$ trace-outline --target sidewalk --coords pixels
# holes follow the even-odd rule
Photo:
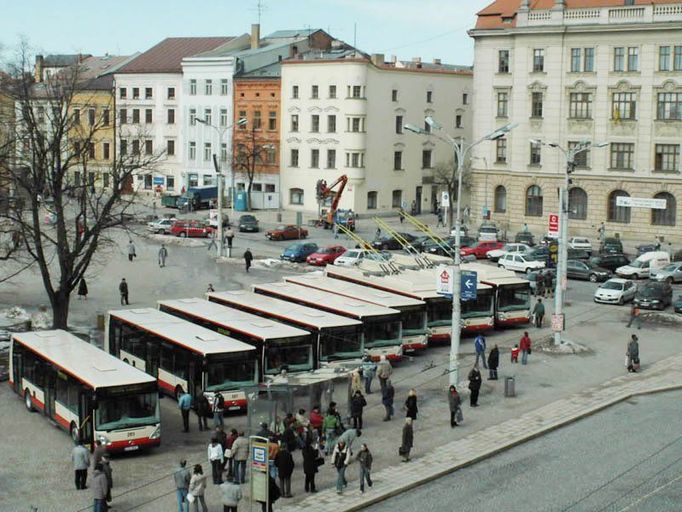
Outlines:
[[[682,388],[682,354],[665,359],[646,368],[639,374],[627,374],[522,415],[517,418],[475,432],[461,439],[443,445],[436,450],[407,464],[389,467],[372,474],[375,485],[364,494],[358,494],[357,489],[349,487],[343,495],[338,495],[333,488],[324,490],[301,501],[295,505],[282,507],[282,512],[295,512],[316,509],[335,510],[335,512],[358,510],[467,466],[599,411],[633,396]],[[355,466],[349,472],[354,472]]]

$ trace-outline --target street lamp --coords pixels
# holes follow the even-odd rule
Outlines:
[[[545,142],[539,139],[531,139],[530,143],[547,146],[560,151],[564,156],[566,163],[563,186],[559,188],[559,203],[560,207],[559,220],[559,251],[557,265],[557,274],[555,288],[555,299],[554,314],[561,319],[561,329],[554,332],[554,345],[561,345],[561,334],[564,329],[563,313],[564,285],[567,279],[567,268],[568,220],[569,205],[568,196],[568,190],[570,182],[569,176],[574,172],[576,166],[575,157],[591,148],[603,148],[609,144],[605,142],[593,144],[585,140],[579,142],[569,149],[565,149],[557,143],[551,142]]]
[[[218,232],[217,257],[223,257],[223,176],[215,153],[213,153],[213,160],[218,182],[218,189],[217,220]],[[218,134],[220,142],[227,131],[237,126],[243,126],[247,123],[247,119],[241,118],[234,124],[220,128],[208,123],[205,119],[195,118],[198,122],[215,130]],[[234,173],[230,164],[229,158],[227,158],[227,163],[232,182],[231,195],[231,199],[232,217],[234,217]],[[228,145],[230,141],[226,139]]]
[[[438,139],[451,145],[453,149],[455,170],[458,176],[455,230],[455,239],[453,277],[452,317],[450,356],[449,365],[450,385],[458,385],[458,356],[461,333],[461,257],[460,253],[461,247],[461,202],[462,178],[465,160],[472,148],[485,141],[493,141],[501,138],[513,129],[517,124],[507,124],[472,143],[467,144],[463,138],[455,138],[443,130],[442,125],[428,115],[424,121],[433,129],[439,131],[443,135],[435,135]],[[429,131],[411,124],[405,124],[404,129],[422,135],[433,135]]]

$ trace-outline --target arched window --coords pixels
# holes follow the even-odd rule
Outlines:
[[[666,209],[652,209],[651,216],[651,225],[676,226],[676,199],[672,194],[665,192],[660,192],[654,196],[654,199],[661,199],[666,200]]]
[[[303,205],[304,201],[304,193],[303,189],[297,188],[292,188],[289,190],[290,198],[290,204],[295,205]]]
[[[569,218],[572,219],[578,219],[583,220],[587,218],[588,195],[582,188],[576,187],[569,190],[568,198]]]
[[[495,188],[494,195],[494,211],[497,213],[506,213],[506,208],[507,196],[506,189],[503,185],[499,185]]]
[[[609,194],[608,201],[607,219],[609,222],[630,223],[631,213],[631,207],[617,206],[617,197],[630,197],[628,193],[622,190],[614,190]]]
[[[367,209],[369,210],[373,209],[377,209],[377,192],[375,191],[371,191],[367,193]]]
[[[538,217],[542,216],[543,212],[543,199],[541,186],[533,185],[527,189],[526,196],[526,216],[534,216]]]

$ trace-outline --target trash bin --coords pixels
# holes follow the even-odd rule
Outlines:
[[[510,376],[505,378],[505,385],[504,396],[507,397],[515,397],[515,378]]]

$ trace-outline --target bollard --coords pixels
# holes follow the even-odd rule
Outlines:
[[[515,391],[515,378],[510,376],[509,376],[505,378],[505,382],[504,395],[506,397],[514,397],[516,396]]]

